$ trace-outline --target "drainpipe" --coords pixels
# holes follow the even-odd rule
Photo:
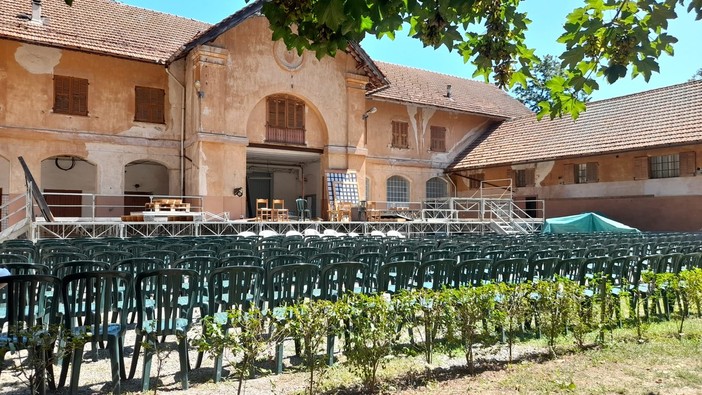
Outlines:
[[[185,158],[185,121],[186,109],[185,105],[186,95],[184,83],[181,83],[170,71],[168,67],[166,67],[166,73],[172,78],[180,85],[182,93],[181,118],[181,125],[180,148],[180,153],[179,158],[180,166],[179,173],[181,185],[181,196],[185,196],[185,174],[184,170]]]

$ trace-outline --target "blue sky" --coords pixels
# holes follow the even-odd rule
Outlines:
[[[594,101],[638,92],[684,82],[690,79],[695,72],[702,67],[702,53],[699,42],[702,38],[702,21],[695,21],[693,15],[686,13],[684,8],[678,7],[678,18],[670,24],[669,33],[680,39],[675,46],[675,57],[665,56],[659,59],[660,73],[653,75],[647,84],[643,78],[630,79],[630,75],[611,85],[604,80],[599,81],[600,89],[591,96]],[[406,33],[400,32],[394,41],[386,38],[378,40],[374,37],[367,37],[361,44],[373,59],[467,78],[471,78],[474,68],[468,64],[464,64],[461,56],[456,53],[450,53],[444,48],[437,49],[425,48],[416,40],[406,37]],[[565,17],[569,11],[581,4],[581,1],[563,0],[530,0],[523,2],[523,9],[533,21],[527,33],[527,43],[540,56],[548,54],[559,55],[565,48],[555,41],[561,33]],[[244,0],[121,0],[123,3],[182,16],[211,23],[216,23],[246,5]]]

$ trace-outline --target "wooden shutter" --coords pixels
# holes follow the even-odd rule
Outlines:
[[[696,153],[693,151],[686,151],[688,152],[683,152],[679,154],[680,168],[680,176],[692,176],[696,174],[697,167],[696,164]]]
[[[650,174],[649,157],[635,157],[634,160],[634,179],[640,180],[642,179],[646,179],[650,178]]]
[[[586,169],[587,173],[587,182],[590,183],[598,182],[599,181],[598,168],[598,163],[596,162],[588,162],[587,165]]]
[[[54,76],[54,105],[53,110],[55,113],[59,113],[68,114],[70,110],[70,78],[62,76]]]
[[[529,187],[530,186],[535,186],[535,168],[529,168],[525,170],[525,186]]]
[[[563,177],[562,175],[563,184],[574,184],[577,177],[577,165],[569,164],[564,164],[563,167]]]
[[[164,103],[165,91],[159,88],[137,87],[135,89],[135,121],[151,122],[156,123],[164,123]]]
[[[71,78],[71,108],[70,112],[73,114],[82,115],[88,115],[88,79]]]

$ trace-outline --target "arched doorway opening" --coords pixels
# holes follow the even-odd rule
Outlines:
[[[144,160],[138,160],[127,163],[124,170],[124,215],[128,215],[134,211],[143,211],[144,204],[150,201],[149,196],[158,195],[162,196],[168,195],[170,190],[168,168],[164,165],[154,161]]]
[[[91,215],[92,198],[87,195],[96,193],[97,166],[82,158],[71,155],[60,155],[44,159],[41,163],[41,187],[46,201],[54,217],[86,217]]]

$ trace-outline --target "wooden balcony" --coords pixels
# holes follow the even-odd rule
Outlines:
[[[306,145],[305,140],[305,129],[284,128],[269,126],[267,126],[266,131],[266,142],[271,143],[279,143],[297,145]]]

